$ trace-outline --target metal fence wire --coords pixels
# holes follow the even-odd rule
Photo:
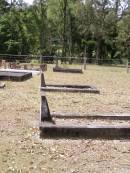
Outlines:
[[[127,72],[129,72],[129,68],[130,64],[128,60],[126,59],[100,59],[98,60],[94,58],[90,58],[77,56],[73,57],[63,57],[52,55],[54,56],[33,55],[20,55],[4,54],[0,54],[0,64],[2,64],[2,61],[6,61],[6,63],[14,63],[18,65],[21,64],[36,64],[34,65],[43,63],[50,64],[55,64],[56,66],[79,65],[83,66],[85,71],[87,65],[90,64],[106,65],[109,66],[122,67],[126,68]]]

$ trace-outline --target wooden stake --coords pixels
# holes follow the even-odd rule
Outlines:
[[[86,70],[86,59],[87,61],[86,53],[86,49],[87,49],[85,44],[84,58],[84,70]]]
[[[126,72],[129,73],[129,61],[127,59],[126,66]]]
[[[85,56],[84,58],[84,70],[86,70],[86,62],[87,58]]]

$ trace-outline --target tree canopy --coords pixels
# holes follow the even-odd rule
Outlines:
[[[124,58],[130,59],[130,1],[128,0],[60,0],[34,0],[32,5],[25,4],[24,0],[12,0],[10,4],[7,0],[1,0],[0,3],[0,54],[36,54],[49,55],[60,54],[65,57],[68,56],[82,56],[86,51],[86,55],[91,62],[94,57],[98,63],[100,59],[109,61],[108,60],[113,61],[120,60]]]

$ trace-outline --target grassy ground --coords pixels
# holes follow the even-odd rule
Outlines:
[[[88,140],[82,139],[78,140],[62,139],[39,139],[39,132],[38,128],[39,122],[39,109],[40,105],[39,84],[39,75],[29,80],[21,83],[13,82],[6,82],[6,88],[0,90],[0,168],[0,173],[38,173],[42,172],[47,173],[77,173],[94,172],[99,173],[103,172],[108,173],[130,173],[130,141],[121,140],[123,141],[115,140],[111,141],[105,140]],[[101,93],[100,95],[90,94],[75,94],[51,93],[47,94],[49,104],[51,111],[61,112],[94,113],[123,113],[130,112],[130,74],[126,74],[125,69],[121,68],[108,67],[88,66],[87,71],[82,74],[75,74],[53,73],[51,68],[45,73],[46,83],[80,84],[93,85],[99,89]]]

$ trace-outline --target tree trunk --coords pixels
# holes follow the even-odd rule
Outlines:
[[[46,53],[47,43],[47,36],[46,38],[47,32],[47,22],[46,7],[46,3],[42,0],[40,0],[40,4],[41,16],[40,15],[41,19],[40,34],[40,50],[42,55]]]
[[[67,47],[67,6],[68,0],[63,0],[64,3],[63,8],[63,47],[62,56],[65,57],[66,57]]]
[[[72,32],[71,28],[72,30],[71,19],[71,13],[69,8],[68,10],[68,29],[69,27],[68,36],[68,42],[69,46],[68,47],[69,55],[71,58],[72,52]]]
[[[116,0],[115,3],[115,13],[118,19],[118,12],[119,8],[120,0]]]
[[[96,56],[96,62],[97,64],[101,64],[101,40],[99,39],[98,38],[97,43]]]

